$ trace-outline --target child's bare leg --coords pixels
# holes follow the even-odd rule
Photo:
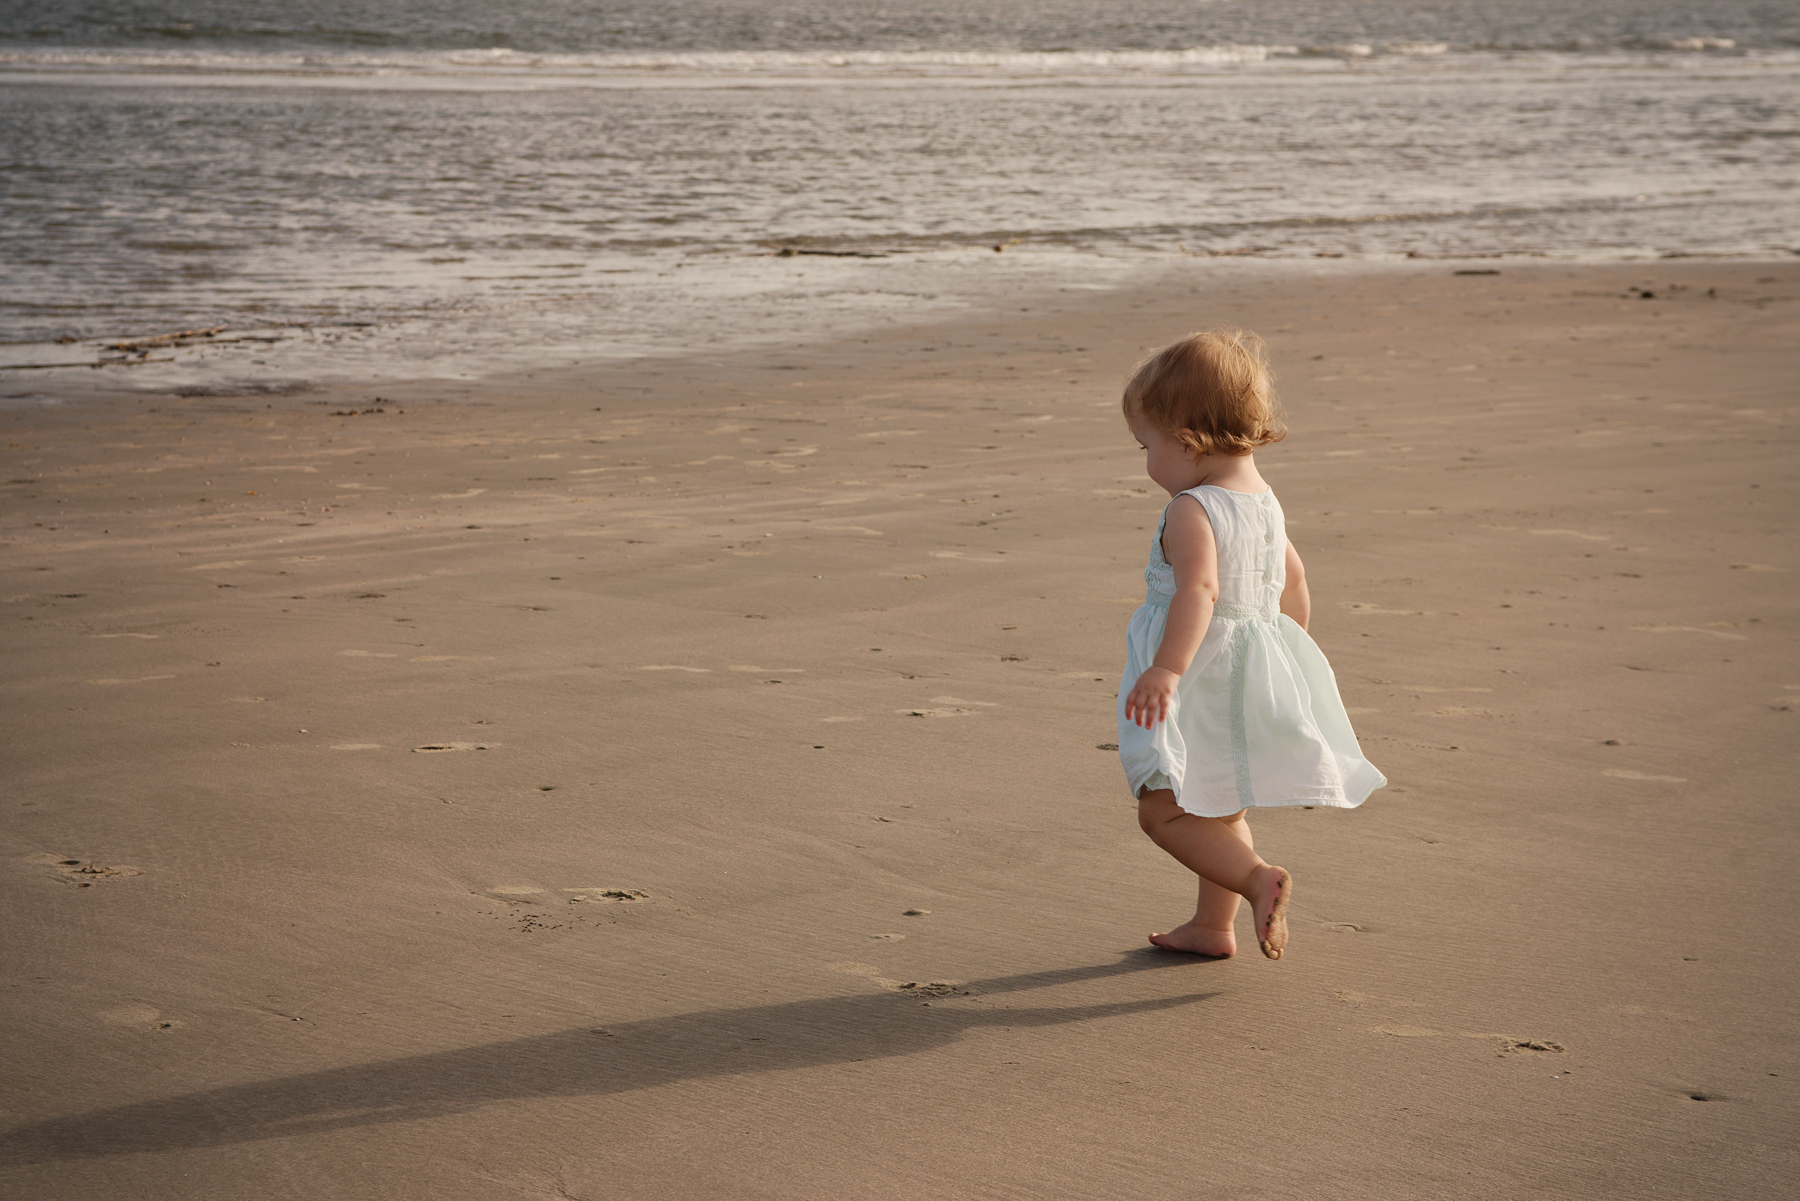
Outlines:
[[[1258,942],[1267,958],[1279,959],[1287,940],[1285,912],[1291,891],[1291,880],[1286,870],[1268,864],[1255,853],[1241,813],[1225,819],[1203,818],[1181,810],[1171,790],[1164,789],[1143,793],[1139,807],[1140,825],[1157,844],[1200,877],[1225,892],[1251,901]],[[1207,911],[1205,928],[1215,931],[1219,910]],[[1223,907],[1223,900],[1202,890],[1201,907],[1211,899]],[[1219,954],[1217,950],[1197,953]]]
[[[1211,882],[1203,876],[1198,878],[1198,896],[1194,916],[1187,922],[1165,933],[1151,933],[1149,942],[1166,949],[1219,958],[1230,957],[1236,952],[1234,922],[1241,898],[1238,894]],[[1254,846],[1249,826],[1241,813],[1221,820],[1248,846]]]

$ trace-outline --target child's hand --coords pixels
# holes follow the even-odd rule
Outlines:
[[[1124,711],[1127,718],[1142,728],[1148,729],[1166,719],[1179,676],[1166,668],[1152,666],[1142,673],[1127,696]]]

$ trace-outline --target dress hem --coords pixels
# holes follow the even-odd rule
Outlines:
[[[1203,812],[1183,804],[1178,793],[1177,803],[1186,813],[1196,816],[1220,818],[1255,809],[1291,808],[1295,807],[1349,809],[1360,807],[1365,801],[1353,801],[1346,798],[1321,798],[1272,801],[1259,801],[1251,805],[1228,810],[1224,812]]]
[[[1351,799],[1340,791],[1334,790],[1311,794],[1290,794],[1278,800],[1258,800],[1248,805],[1241,804],[1218,812],[1207,812],[1184,803],[1181,790],[1170,782],[1177,804],[1184,812],[1197,816],[1219,818],[1254,809],[1290,808],[1294,807],[1352,809],[1359,807],[1376,791],[1386,786],[1388,782],[1384,776],[1370,787],[1369,792],[1359,799]],[[1134,801],[1140,799],[1138,794],[1150,781],[1150,777],[1160,774],[1168,775],[1159,768],[1153,768],[1134,784],[1130,784],[1130,795]]]

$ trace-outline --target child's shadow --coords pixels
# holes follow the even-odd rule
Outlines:
[[[236,1143],[342,1128],[442,1116],[507,1098],[614,1094],[708,1076],[767,1072],[918,1053],[954,1041],[966,1030],[982,1027],[1044,1026],[1172,1008],[1207,999],[1212,993],[1083,1006],[1013,1009],[943,999],[926,1006],[916,991],[877,993],[675,1015],[596,1030],[588,1027],[453,1050],[412,1056],[222,1088],[46,1121],[0,1134],[0,1160],[20,1164]],[[1190,961],[1136,952],[1118,963],[975,981],[962,986],[981,996],[1094,979]]]

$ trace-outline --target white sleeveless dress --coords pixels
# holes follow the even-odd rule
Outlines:
[[[1199,650],[1177,685],[1168,718],[1148,731],[1125,719],[1123,702],[1141,673],[1151,665],[1161,641],[1176,580],[1162,550],[1163,521],[1159,523],[1147,567],[1145,603],[1133,613],[1127,633],[1128,654],[1118,700],[1119,753],[1133,797],[1144,788],[1172,788],[1182,809],[1199,816],[1224,817],[1252,807],[1294,806],[1355,807],[1388,781],[1362,755],[1326,658],[1304,630],[1277,609],[1285,583],[1286,542],[1283,513],[1271,490],[1252,494],[1203,485],[1184,493],[1205,507],[1218,549],[1220,594]]]

